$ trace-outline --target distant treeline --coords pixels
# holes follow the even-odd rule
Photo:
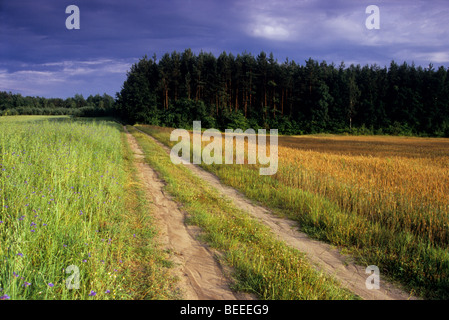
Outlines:
[[[14,94],[10,92],[0,92],[0,116],[11,115],[67,115],[91,117],[113,115],[115,112],[115,102],[114,98],[106,94],[102,96],[98,94],[94,96],[90,95],[86,100],[81,94],[77,94],[73,97],[70,97],[66,99],[23,96],[20,94]]]
[[[287,60],[280,63],[270,54],[263,52],[256,56],[246,52],[235,56],[224,52],[217,57],[210,53],[201,52],[197,56],[189,49],[182,52],[165,53],[160,59],[144,57],[133,65],[116,99],[119,115],[130,122],[139,122],[176,127],[192,127],[192,120],[201,120],[206,128],[276,128],[284,134],[318,133],[323,132],[367,134],[396,134],[440,136],[449,136],[449,71],[442,67],[436,69],[431,65],[425,68],[405,63],[399,65],[393,60],[389,67],[351,65],[347,67],[342,63],[338,66],[308,59],[303,65]]]

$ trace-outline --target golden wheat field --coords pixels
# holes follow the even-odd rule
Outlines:
[[[448,237],[449,181],[449,139],[436,139],[385,137],[305,137],[282,137],[280,141],[279,153],[280,171],[276,178],[289,185],[300,187],[334,200],[343,208],[374,218],[388,221],[389,226],[408,230],[426,237],[432,242],[447,243]]]
[[[258,169],[261,165],[226,165],[215,164],[202,166],[215,174],[225,183],[237,188],[250,198],[267,206],[277,213],[297,221],[299,228],[316,238],[328,242],[349,252],[362,264],[379,266],[383,274],[401,282],[418,295],[434,298],[449,298],[449,253],[447,249],[449,240],[449,139],[383,136],[362,136],[312,135],[306,136],[278,136],[278,170],[273,176],[261,176]],[[148,126],[143,126],[150,133],[171,147],[177,142],[169,141],[171,129]],[[209,144],[205,141],[202,148]]]

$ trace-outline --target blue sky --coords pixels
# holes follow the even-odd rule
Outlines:
[[[165,52],[182,51],[190,47],[196,54],[202,50],[218,56],[223,51],[236,55],[245,51],[257,56],[261,51],[272,52],[280,63],[287,58],[301,64],[310,57],[316,60],[338,65],[343,61],[347,67],[352,64],[388,66],[391,61],[412,63],[425,67],[429,65],[449,67],[449,5],[447,0],[418,1],[392,0],[280,0],[254,0],[238,1],[216,0],[67,0],[0,0],[0,91],[9,91],[26,95],[65,98],[79,93],[84,96],[107,93],[113,96],[121,87],[131,66],[146,54],[150,57],[155,53],[160,58]],[[68,30],[64,24],[68,16],[64,11],[68,5],[77,5],[80,10],[80,30]],[[380,10],[380,30],[368,30],[364,24],[369,15],[364,11],[368,5],[377,5]]]

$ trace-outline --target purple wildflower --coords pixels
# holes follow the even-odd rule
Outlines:
[[[6,294],[4,294],[4,295],[0,297],[0,300],[8,300],[11,298]]]
[[[96,292],[92,290],[89,295],[90,296],[95,296],[96,294]]]
[[[50,287],[53,287],[55,285],[52,283],[48,283],[49,288]]]
[[[21,253],[17,253],[18,256],[23,256],[23,254]]]

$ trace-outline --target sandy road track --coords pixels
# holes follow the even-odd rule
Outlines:
[[[211,173],[206,171],[198,166],[190,163],[184,163],[192,172],[233,202],[237,207],[246,211],[250,214],[269,227],[278,238],[284,241],[289,245],[307,254],[310,261],[319,269],[324,271],[333,276],[342,283],[342,285],[352,291],[363,299],[370,300],[396,300],[417,299],[398,287],[382,279],[382,275],[380,275],[380,289],[373,289],[369,290],[366,285],[366,281],[370,274],[365,274],[365,267],[354,264],[351,258],[341,254],[340,251],[325,243],[318,241],[312,239],[304,233],[299,231],[297,222],[275,216],[266,208],[255,204],[235,189],[221,183],[218,177]],[[167,153],[170,153],[170,149],[151,136],[139,130],[140,132],[145,134],[165,149]]]
[[[172,274],[180,279],[178,287],[183,294],[183,298],[189,300],[240,300],[253,299],[250,295],[236,293],[230,290],[228,280],[224,275],[222,266],[218,262],[213,252],[210,248],[195,239],[199,231],[196,227],[184,224],[185,214],[179,208],[177,203],[170,198],[163,190],[164,182],[159,179],[155,171],[143,161],[144,155],[135,138],[125,129],[129,144],[136,160],[140,181],[144,184],[146,195],[151,201],[151,210],[158,224],[159,236],[162,248],[172,253],[171,261],[175,263]]]

